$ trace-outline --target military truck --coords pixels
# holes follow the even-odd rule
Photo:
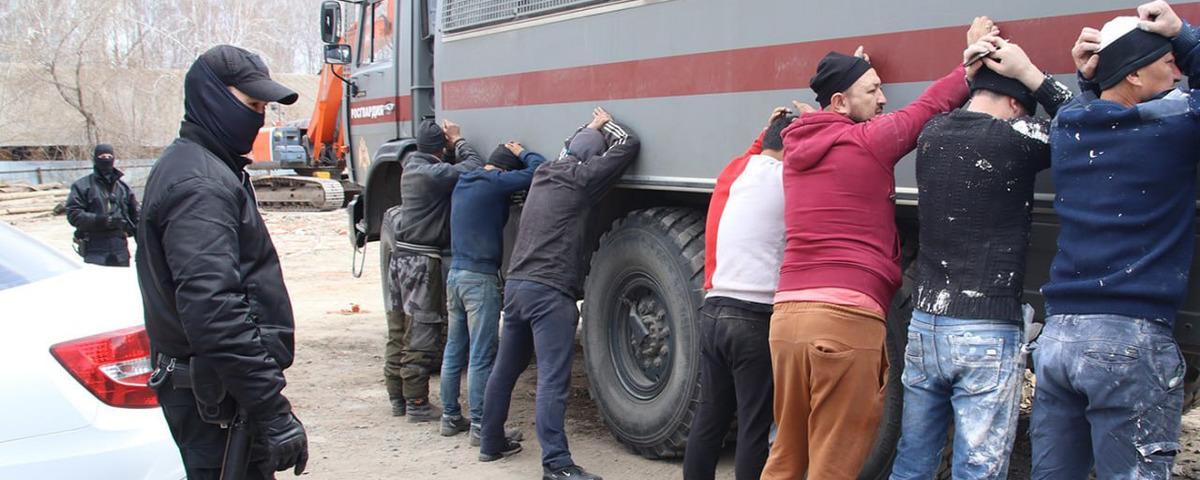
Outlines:
[[[850,52],[862,44],[885,82],[890,109],[910,103],[931,81],[951,71],[961,59],[967,26],[974,16],[986,14],[998,22],[1003,35],[1020,43],[1038,65],[1074,85],[1069,49],[1082,26],[1098,26],[1115,15],[1132,13],[1136,0],[1009,1],[1003,2],[916,0],[902,2],[761,0],[754,2],[699,0],[362,0],[324,3],[321,32],[328,43],[338,38],[340,25],[353,24],[350,45],[327,44],[327,59],[349,71],[343,111],[351,157],[351,177],[364,191],[347,209],[355,249],[380,239],[380,269],[387,269],[394,232],[383,214],[400,201],[401,161],[415,149],[413,128],[422,118],[447,118],[461,124],[466,138],[483,149],[513,139],[549,156],[557,153],[565,136],[587,120],[593,106],[602,105],[643,138],[641,157],[591,214],[586,234],[592,248],[582,313],[582,347],[591,396],[616,439],[634,452],[653,459],[680,456],[699,395],[697,314],[703,298],[704,217],[715,178],[725,163],[751,143],[771,108],[793,100],[814,101],[807,84],[821,56],[831,50]],[[893,301],[887,347],[892,367],[885,414],[862,478],[885,478],[899,437],[902,356],[911,301],[906,288]],[[1025,300],[1040,308],[1039,288],[1047,279],[1058,230],[1049,175],[1038,180]],[[918,194],[911,155],[896,168],[895,213],[907,266],[916,252]],[[1188,359],[1187,389],[1190,404],[1200,376],[1200,296],[1194,267],[1190,295],[1175,331]],[[1183,18],[1200,19],[1200,3],[1175,3]]]

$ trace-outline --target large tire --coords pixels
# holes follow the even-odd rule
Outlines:
[[[653,208],[633,212],[616,222],[601,239],[593,258],[585,289],[582,343],[591,396],[616,439],[637,454],[654,459],[682,456],[699,395],[699,308],[703,300],[704,217],[701,211],[682,208]]]

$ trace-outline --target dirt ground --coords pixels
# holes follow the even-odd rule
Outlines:
[[[524,452],[493,464],[476,461],[477,449],[470,447],[465,436],[440,437],[435,424],[411,424],[390,415],[382,377],[383,349],[386,333],[380,289],[377,242],[367,246],[362,277],[354,279],[344,211],[321,213],[265,213],[265,217],[282,260],[284,272],[296,315],[297,330],[296,363],[287,373],[289,384],[285,391],[308,430],[311,458],[306,479],[477,479],[498,480],[540,478],[540,452],[533,429],[536,370],[531,366],[515,392],[509,425],[525,431]],[[680,461],[650,461],[630,453],[612,438],[588,396],[581,356],[577,354],[566,427],[575,461],[609,480],[682,477]],[[1184,417],[1182,448],[1174,470],[1179,479],[1200,479],[1200,408]],[[70,229],[64,217],[18,220],[14,226],[70,254]],[[725,449],[718,472],[718,479],[732,479],[732,448]],[[1014,469],[1014,479],[1027,478],[1027,467]],[[1013,458],[1014,464],[1027,463],[1028,458]],[[430,390],[437,396],[436,376]]]

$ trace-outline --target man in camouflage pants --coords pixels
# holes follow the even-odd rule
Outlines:
[[[393,414],[397,416],[407,415],[410,423],[437,421],[441,416],[440,409],[428,404],[429,377],[439,364],[442,329],[446,322],[445,284],[442,266],[443,251],[450,247],[450,196],[460,174],[481,167],[484,161],[461,137],[458,125],[445,120],[442,126],[428,119],[417,130],[418,151],[404,158],[400,185],[402,202],[384,215],[392,223],[395,239],[388,271],[392,311],[388,317],[389,338],[385,351],[385,377]],[[457,163],[446,161],[448,146],[453,149]]]

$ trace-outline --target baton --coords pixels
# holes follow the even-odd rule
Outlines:
[[[240,409],[229,427],[226,447],[221,468],[220,480],[245,480],[249,463],[249,453],[251,441],[251,433],[246,423],[247,414]]]

